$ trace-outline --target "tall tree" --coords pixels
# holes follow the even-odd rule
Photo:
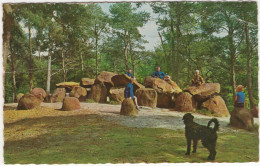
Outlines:
[[[149,13],[145,12],[136,12],[137,8],[133,7],[131,3],[117,3],[110,6],[111,20],[110,25],[116,30],[120,33],[122,34],[124,45],[124,53],[125,65],[126,71],[128,68],[128,54],[127,52],[129,43],[130,43],[129,39],[129,35],[135,34],[139,34],[138,26],[139,27],[143,27],[143,26],[148,20],[150,16]]]
[[[89,7],[87,8],[91,9],[90,15],[90,19],[89,23],[91,24],[91,31],[92,31],[95,42],[95,48],[96,66],[96,78],[98,75],[98,66],[100,62],[99,61],[99,56],[98,58],[99,53],[99,49],[98,47],[100,38],[103,32],[104,33],[107,29],[106,27],[108,23],[108,16],[104,13],[99,5],[95,4],[91,4],[87,6]]]
[[[5,71],[6,69],[7,58],[10,52],[10,45],[11,31],[14,21],[13,14],[12,16],[13,11],[12,6],[9,4],[3,4],[3,51],[3,66]],[[3,80],[5,80],[5,73],[3,76]],[[4,91],[3,95],[5,96],[5,88]]]
[[[239,5],[240,9],[237,18],[240,22],[240,24],[244,26],[244,31],[246,44],[246,48],[247,66],[247,81],[248,93],[251,111],[255,106],[253,94],[252,81],[252,76],[251,72],[252,68],[252,59],[254,46],[251,46],[255,44],[253,43],[252,45],[252,40],[250,40],[250,30],[252,31],[256,31],[256,27],[257,22],[256,17],[253,16],[257,15],[257,12],[256,6],[254,3],[250,3],[244,2]],[[250,24],[251,26],[248,25]]]

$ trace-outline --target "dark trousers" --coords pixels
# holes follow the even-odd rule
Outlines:
[[[239,107],[243,108],[244,107],[244,103],[242,103],[236,102],[235,105],[235,107]]]

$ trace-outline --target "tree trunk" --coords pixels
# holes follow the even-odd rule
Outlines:
[[[2,47],[3,55],[3,67],[4,71],[6,71],[7,58],[10,52],[10,44],[11,32],[13,21],[12,13],[12,9],[10,4],[3,4],[3,49]],[[5,72],[3,74],[3,96],[5,100]]]
[[[50,89],[51,75],[51,56],[49,51],[48,55],[48,59],[47,74],[47,81],[46,85],[47,85],[46,89],[47,97],[50,93]]]
[[[128,43],[127,40],[127,33],[125,30],[124,35],[124,48],[125,62],[126,70],[128,70],[128,63],[127,50]]]
[[[233,42],[233,30],[231,30],[233,29],[229,30],[228,34],[230,35],[228,35],[229,39],[229,47],[231,59],[231,67],[230,65],[231,69],[230,67],[231,71],[231,80],[233,95],[233,99],[235,99],[236,91],[236,86],[235,71],[235,48]]]
[[[41,50],[40,46],[38,46],[38,51],[39,59],[41,62]]]
[[[170,18],[171,24],[170,22],[171,37],[171,50],[172,66],[172,81],[173,79],[176,83],[176,77],[175,62],[176,60],[175,59],[174,48],[175,50],[174,37],[174,24],[173,15],[170,15],[171,19]],[[174,3],[172,2],[170,2],[170,9],[172,13],[174,10]]]
[[[15,102],[16,96],[16,78],[15,71],[16,73],[15,68],[15,57],[13,53],[14,52],[11,52],[11,56],[12,70],[13,85],[13,102]]]
[[[176,9],[177,21],[176,25],[177,39],[177,52],[176,67],[176,82],[178,85],[179,81],[180,67],[180,43],[181,37],[180,26],[181,22],[180,13],[180,6],[179,2],[177,2]]]
[[[29,72],[30,86],[30,91],[33,87],[33,63],[32,50],[31,35],[31,27],[29,22],[28,24],[29,38],[29,51],[30,55],[29,64]]]
[[[247,77],[248,91],[250,106],[251,110],[255,107],[253,95],[252,86],[252,82],[251,69],[251,65],[252,51],[250,42],[249,35],[248,23],[245,23],[245,32],[246,36],[247,52]]]
[[[129,45],[130,49],[129,47],[130,51],[129,49],[131,58],[132,63],[133,77],[135,77],[135,60],[132,48],[132,45],[130,35],[129,36]]]
[[[116,73],[117,67],[115,59],[114,62],[114,73]]]
[[[62,54],[61,52],[62,56],[62,65],[63,77],[63,81],[66,82],[66,76],[65,63],[64,51],[62,47]]]
[[[83,61],[84,63],[82,53],[80,53],[81,63],[81,70],[83,73],[84,68],[84,64]]]
[[[188,61],[187,65],[188,63],[188,70],[187,81],[188,85],[190,85],[191,77],[191,67],[189,58],[187,59]],[[191,56],[190,43],[188,46],[188,57],[190,57]]]
[[[98,76],[98,38],[96,35],[96,37],[95,41],[96,39],[95,43],[96,47],[95,45],[96,57],[96,79]]]

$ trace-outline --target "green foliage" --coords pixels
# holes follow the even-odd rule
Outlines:
[[[196,110],[196,112],[197,112],[204,115],[211,115],[211,112],[209,110],[205,109],[199,109],[201,110]]]
[[[109,103],[110,104],[117,105],[121,104],[119,102],[111,100]]]
[[[92,99],[86,99],[86,103],[94,103],[96,102]]]

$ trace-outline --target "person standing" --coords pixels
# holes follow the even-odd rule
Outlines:
[[[127,73],[126,71],[126,75],[127,75],[132,78],[134,78],[132,74],[131,75],[132,70],[131,69],[128,69]]]
[[[245,95],[242,90],[243,90],[243,86],[242,85],[238,85],[237,88],[237,92],[236,96],[234,100],[234,106],[236,107],[245,108]]]

